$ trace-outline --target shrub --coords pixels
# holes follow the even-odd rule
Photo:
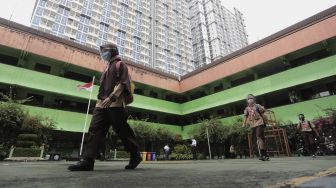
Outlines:
[[[228,138],[230,133],[230,127],[225,125],[220,121],[219,117],[210,117],[210,119],[204,119],[199,121],[199,126],[196,128],[190,131],[189,134],[197,140],[198,150],[205,155],[209,155],[208,144],[208,140],[207,133],[208,133],[210,145],[211,145],[211,149],[212,155],[219,155],[219,156],[223,155],[224,151],[224,145]]]
[[[22,134],[18,135],[18,140],[16,146],[25,148],[29,148],[37,145],[36,143],[38,136],[35,134]]]
[[[142,151],[154,151],[159,152],[165,144],[170,143],[172,143],[174,139],[174,134],[168,129],[160,127],[156,128],[152,124],[147,122],[147,118],[142,120],[130,121],[130,124],[136,136],[136,137],[139,141],[140,147]]]
[[[124,151],[117,150],[117,153],[116,158],[119,159],[123,159],[130,158],[130,154],[128,152]],[[113,151],[109,153],[108,158],[110,159],[114,159],[114,151]]]
[[[17,141],[17,142],[16,146],[19,147],[26,148],[30,148],[34,146],[36,146],[36,145],[35,141],[19,141],[21,140]]]
[[[0,144],[0,161],[1,161],[6,158],[8,153],[5,149],[5,147],[4,149],[2,144]]]
[[[45,144],[47,145],[51,139],[51,131],[55,129],[56,125],[55,121],[47,117],[39,116],[41,115],[38,115],[34,116],[28,116],[24,119],[23,124],[21,130],[22,133],[25,133],[23,137],[28,137],[32,138],[35,137],[31,135],[36,135],[36,137],[35,141],[36,140],[38,145]]]
[[[185,145],[176,145],[174,148],[174,149],[171,155],[171,159],[174,160],[191,160],[192,158],[191,148]]]
[[[22,140],[29,141],[36,141],[38,137],[36,134],[22,134],[18,135],[18,140],[24,141]]]
[[[23,121],[26,115],[21,105],[11,102],[0,102],[0,144],[3,144],[3,149],[7,150],[16,142],[17,136],[22,126]]]
[[[14,149],[13,156],[11,157],[40,157],[41,149],[37,148],[22,148],[18,147]]]

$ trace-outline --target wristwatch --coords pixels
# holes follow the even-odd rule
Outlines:
[[[112,102],[116,101],[117,100],[117,96],[113,95],[109,97]]]

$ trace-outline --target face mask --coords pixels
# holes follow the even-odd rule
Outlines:
[[[111,59],[111,52],[109,51],[105,51],[107,52],[102,52],[101,55],[102,59],[104,59],[106,61],[110,61]]]
[[[254,99],[248,99],[247,102],[250,106],[251,105],[254,103]]]

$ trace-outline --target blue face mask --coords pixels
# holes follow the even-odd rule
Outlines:
[[[106,61],[110,61],[111,59],[111,52],[109,51],[105,51],[107,52],[102,52],[101,55],[102,59],[104,59]]]

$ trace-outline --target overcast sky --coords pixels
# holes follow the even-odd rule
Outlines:
[[[336,5],[336,0],[263,0],[222,0],[224,6],[226,6],[229,10],[233,10],[233,7],[237,8],[243,13],[246,27],[249,38],[249,43],[251,43],[264,38],[272,34],[298,22],[315,14],[333,6]],[[34,5],[35,0],[0,0],[1,5],[0,8],[0,17],[9,19],[12,13],[12,20],[19,23],[29,26],[30,24],[30,19]]]

